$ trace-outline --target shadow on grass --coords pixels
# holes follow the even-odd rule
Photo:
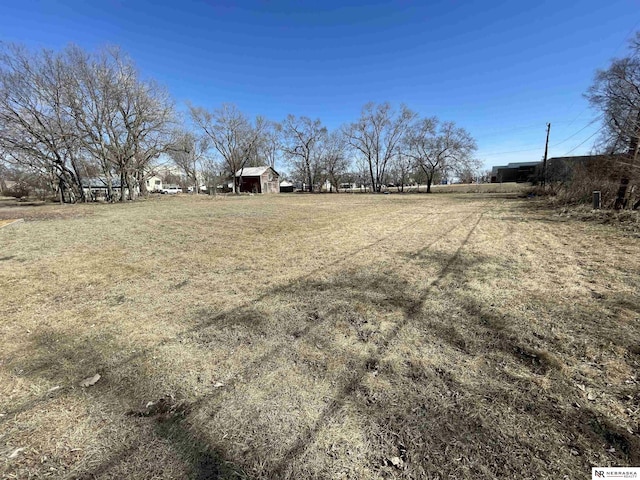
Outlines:
[[[639,458],[638,439],[590,407],[576,408],[568,404],[573,395],[563,398],[547,394],[535,385],[526,386],[507,380],[484,379],[470,380],[446,367],[419,369],[415,365],[406,375],[380,373],[380,381],[388,382],[392,387],[384,389],[361,388],[355,397],[359,403],[354,407],[366,420],[371,444],[377,445],[378,458],[372,458],[371,463],[395,478],[396,470],[389,465],[385,467],[385,459],[403,454],[402,478],[546,478],[553,474],[575,478],[587,475],[593,465],[637,465]]]
[[[349,272],[343,276],[324,282],[305,278],[267,292],[264,297],[277,297],[281,303],[296,305],[301,315],[292,316],[287,324],[253,307],[245,305],[227,312],[202,312],[198,314],[199,325],[182,336],[205,348],[215,343],[218,332],[235,328],[237,342],[248,340],[256,343],[267,335],[276,335],[286,340],[275,341],[275,346],[257,354],[238,371],[227,385],[227,389],[240,388],[256,374],[267,360],[286,354],[291,345],[290,338],[295,342],[320,341],[323,333],[331,329],[332,323],[339,319],[349,325],[347,334],[363,343],[371,343],[375,348],[375,354],[364,359],[360,365],[354,364],[351,372],[337,388],[337,393],[320,415],[318,420],[297,439],[280,439],[287,450],[282,456],[274,456],[269,475],[274,479],[284,473],[289,462],[294,461],[303,450],[357,389],[365,373],[376,369],[380,358],[405,324],[413,319],[420,310],[429,291],[415,292],[409,284],[389,273],[365,272]],[[211,404],[220,394],[215,390],[191,403],[183,411],[185,418],[180,419],[144,415],[144,421],[158,422],[157,434],[168,440],[191,464],[193,478],[232,478],[245,474],[231,462],[252,469],[259,456],[250,452],[243,458],[234,458],[227,463],[223,449],[215,448],[200,435],[199,428],[189,422],[190,413],[205,404]],[[98,369],[107,362],[107,352],[119,350],[118,339],[113,337],[82,339],[50,333],[34,337],[34,357],[25,365],[28,375],[57,380],[62,378],[56,374],[62,367],[64,378],[83,378],[88,368]],[[140,393],[153,388],[146,388],[146,371],[134,372],[135,379],[120,378],[125,383],[110,389],[105,383],[90,391],[89,395],[116,395],[119,403],[140,404]],[[362,321],[362,315],[350,315],[349,308],[357,304],[365,310],[373,312],[371,316],[398,311],[403,318],[388,331],[381,333],[375,324],[373,329]],[[128,446],[126,451],[115,452],[96,467],[79,474],[75,478],[92,478],[131,458],[139,446]],[[437,284],[454,267],[460,256],[460,252],[470,237],[472,229],[456,253],[444,263],[442,271],[430,288]],[[348,307],[342,313],[334,308],[336,304]],[[127,383],[138,383],[137,390],[127,388]],[[181,393],[177,392],[175,402],[180,403]],[[260,445],[261,450],[269,449],[272,445]],[[340,346],[328,345],[337,350]]]
[[[200,437],[198,433],[187,424],[182,414],[171,413],[167,415],[155,415],[146,421],[152,422],[150,433],[154,436],[167,441],[181,462],[187,465],[186,475],[192,480],[206,480],[215,479],[236,480],[249,478],[242,470],[226,457],[224,452],[209,445],[206,439]],[[94,466],[90,469],[70,477],[77,480],[92,480],[98,478],[122,478],[123,474],[130,478],[142,478],[141,476],[157,478],[163,477],[163,464],[146,465],[146,472],[136,471],[123,473],[120,469],[124,467],[126,471],[135,461],[134,457],[144,448],[145,437],[141,437],[133,443],[111,454],[99,464]]]
[[[328,470],[304,471],[312,447],[322,441],[321,433],[355,409],[369,444],[365,463],[374,471],[392,477],[434,478],[447,476],[495,478],[530,478],[559,474],[575,477],[575,467],[587,468],[597,456],[593,453],[604,445],[615,450],[608,458],[618,464],[638,463],[638,439],[588,405],[577,409],[572,404],[582,400],[571,388],[570,380],[563,378],[546,343],[541,343],[527,329],[513,330],[508,318],[464,294],[468,276],[496,258],[468,254],[464,251],[478,223],[474,224],[453,256],[422,250],[406,258],[418,269],[422,261],[439,267],[439,274],[422,290],[389,271],[352,271],[324,280],[304,278],[266,292],[259,300],[271,299],[270,308],[246,305],[223,312],[203,310],[197,313],[198,326],[181,336],[200,349],[214,349],[222,344],[235,356],[234,346],[248,346],[252,357],[243,360],[223,389],[214,389],[187,403],[182,392],[176,392],[164,411],[142,411],[130,421],[151,424],[155,435],[168,441],[179,457],[189,465],[189,478],[245,478],[250,475],[261,478],[333,478],[331,463],[348,463],[348,453],[341,459],[324,458]],[[263,432],[259,419],[250,416],[251,409],[241,411],[242,423],[233,426],[231,432],[217,431],[216,418],[243,405],[230,405],[226,395],[244,401],[275,369],[288,367],[297,348],[319,345],[326,356],[352,354],[346,374],[329,379],[325,368],[298,361],[297,368],[314,383],[317,374],[332,385],[331,395],[313,419],[295,418],[301,427],[296,436],[268,436],[285,432],[282,417],[270,419],[271,432]],[[385,357],[393,350],[401,332],[408,326],[421,334],[420,347],[427,349],[443,343],[449,364],[427,364],[423,351],[408,347],[404,364],[396,370],[385,367]],[[140,443],[115,453],[76,478],[96,478],[139,454]],[[37,358],[30,375],[50,374],[43,365],[69,359],[64,347]],[[425,309],[426,301],[445,297],[459,316],[452,319],[448,312],[437,315]],[[455,365],[484,357],[476,377],[466,378]],[[124,396],[124,403],[145,404],[139,393],[121,389],[112,394]],[[250,435],[254,439],[250,449],[238,454],[232,443]],[[147,372],[135,370],[133,374],[144,392]],[[81,353],[97,364],[106,360],[89,349]],[[531,379],[549,380],[556,385],[547,392]],[[391,388],[372,388],[371,377],[386,381]],[[403,470],[389,464],[387,458],[397,456],[403,460]],[[528,371],[528,377],[516,377],[519,366]],[[284,401],[277,412],[290,414]]]
[[[97,405],[135,405],[141,402],[140,395],[148,399],[144,392],[153,390],[151,386],[144,386],[148,379],[146,370],[135,371],[133,377],[123,377],[121,372],[110,371],[108,364],[113,352],[119,349],[118,336],[102,334],[91,337],[78,337],[48,330],[32,335],[31,357],[14,365],[13,374],[23,377],[42,378],[64,386],[5,411],[0,423],[8,422],[44,401],[79,395],[80,390],[91,402],[94,398]],[[91,466],[81,467],[65,477],[86,480],[110,476],[119,466],[128,464],[137,453],[148,443],[152,443],[156,437],[168,443],[189,471],[189,478],[200,479],[222,478],[227,479],[247,478],[243,471],[226,457],[224,452],[209,445],[187,421],[191,406],[171,397],[167,397],[155,402],[156,409],[141,415],[129,415],[132,434],[137,440],[109,453],[97,462],[90,462]],[[86,390],[77,386],[80,380],[97,372],[103,376],[98,383]],[[162,465],[144,465],[142,471],[133,473],[134,477],[139,478],[155,470],[162,472]],[[115,479],[121,474],[115,472]]]
[[[482,213],[472,226],[462,242],[454,253],[441,263],[442,268],[436,278],[422,291],[414,292],[412,296],[400,295],[404,299],[402,308],[403,316],[377,343],[375,353],[361,365],[353,371],[339,387],[336,393],[321,413],[313,425],[302,435],[298,438],[275,465],[271,473],[276,478],[287,475],[291,469],[303,455],[310,445],[316,441],[319,433],[345,406],[348,399],[352,397],[361,386],[369,372],[376,370],[381,360],[401,331],[409,324],[418,320],[422,308],[427,298],[451,272],[457,269],[465,246],[466,246],[482,218]]]
[[[479,371],[467,376],[462,372],[446,376],[447,382],[439,389],[455,397],[455,402],[436,398],[429,405],[429,410],[438,418],[453,420],[451,431],[456,432],[456,440],[475,437],[474,441],[464,443],[466,449],[484,444],[486,452],[459,470],[436,472],[454,475],[491,475],[499,478],[511,476],[520,469],[527,474],[522,478],[549,475],[551,465],[570,476],[575,476],[576,468],[588,473],[592,465],[634,465],[640,463],[640,441],[636,433],[613,415],[617,409],[597,408],[577,386],[578,380],[566,373],[564,361],[581,361],[580,347],[596,339],[604,352],[607,345],[629,346],[639,340],[637,330],[619,332],[621,325],[603,325],[598,313],[576,308],[572,305],[552,306],[576,345],[567,345],[552,334],[537,330],[521,320],[477,300],[465,291],[465,277],[464,272],[452,270],[453,280],[459,289],[447,291],[454,306],[455,326],[446,317],[428,320],[423,330],[426,337],[432,335],[465,357],[471,365],[480,365]],[[456,453],[456,441],[448,445],[422,447],[421,454],[426,456],[443,450],[461,458],[470,458],[461,449]],[[632,396],[607,383],[592,387],[622,398],[621,405],[631,406]],[[402,439],[407,445],[417,436],[422,438],[438,426],[433,424],[418,432],[409,430]],[[393,403],[412,398],[417,404],[422,400],[410,390],[393,397]],[[439,400],[448,412],[434,411],[433,407]],[[437,382],[431,374],[426,384]],[[430,396],[430,389],[425,386],[424,397]],[[508,466],[505,471],[490,466]],[[485,470],[473,469],[484,463]],[[460,405],[460,398],[466,398],[466,403]]]

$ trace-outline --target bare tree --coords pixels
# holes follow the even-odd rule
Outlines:
[[[223,170],[224,172],[224,166],[207,154],[202,160],[201,165],[201,173],[203,182],[206,187],[209,194],[216,194],[219,185],[221,185],[224,181]]]
[[[466,130],[455,126],[455,122],[439,122],[436,117],[422,119],[413,126],[406,138],[407,146],[406,153],[425,174],[427,183],[427,193],[431,193],[431,186],[436,175],[441,174],[454,173],[459,174],[466,168],[472,167],[476,163],[472,156],[473,152],[477,149],[476,142]]]
[[[626,204],[630,181],[639,167],[640,147],[640,32],[637,32],[634,38],[630,43],[630,53],[626,58],[614,59],[608,69],[597,71],[593,85],[589,89],[586,95],[591,104],[602,112],[603,120],[601,142],[601,148],[611,155],[617,154],[626,158],[617,164],[622,171],[622,177],[620,187],[615,204],[615,208],[623,208]],[[632,207],[640,208],[640,199]]]
[[[62,201],[73,201],[85,198],[82,177],[89,169],[87,164],[99,163],[107,180],[110,197],[112,197],[112,175],[120,176],[121,194],[119,199],[124,200],[127,186],[131,200],[142,182],[146,165],[167,148],[169,127],[173,120],[173,106],[167,91],[151,81],[141,81],[132,62],[116,48],[109,48],[95,54],[89,54],[73,45],[58,53],[45,50],[34,53],[21,47],[9,45],[0,52],[0,143],[10,158],[49,179]]]
[[[329,180],[330,184],[335,191],[339,193],[339,186],[341,178],[345,175],[349,168],[350,164],[347,154],[347,147],[346,140],[342,132],[337,130],[331,132],[325,136],[321,146],[320,163],[324,176]]]
[[[313,193],[313,187],[321,162],[321,145],[327,134],[327,130],[321,123],[320,119],[312,120],[307,117],[296,117],[293,115],[288,115],[286,119],[282,122],[282,149],[285,157],[291,164],[296,171],[302,176],[309,185],[309,191]]]
[[[603,135],[608,151],[612,153],[627,153],[633,160],[638,159],[640,130],[640,32],[638,32],[630,45],[631,54],[625,58],[614,59],[607,70],[597,70],[594,82],[588,91],[586,95],[591,104],[603,113]]]
[[[200,107],[189,106],[191,117],[195,124],[202,130],[222,159],[229,173],[233,179],[233,193],[237,193],[237,184],[236,173],[246,167],[252,159],[256,158],[259,144],[261,143],[263,133],[266,127],[266,121],[261,117],[257,117],[253,124],[234,104],[224,104],[219,108],[212,112],[206,110]]]
[[[135,96],[133,114],[137,121],[127,123],[128,135],[133,143],[133,155],[131,164],[129,168],[127,182],[129,186],[130,200],[138,188],[146,194],[146,178],[151,170],[152,162],[168,151],[172,146],[172,130],[176,124],[174,108],[168,92],[155,82],[142,82],[137,84]]]
[[[462,167],[456,174],[458,178],[459,182],[469,184],[473,183],[478,182],[481,174],[478,167],[476,169],[474,164],[469,164]]]
[[[73,45],[63,52],[63,58],[70,75],[64,85],[65,96],[82,151],[98,161],[105,177],[110,198],[114,199],[112,181],[114,175],[119,176],[120,192],[120,202],[128,198],[133,201],[139,188],[145,194],[146,186],[145,179],[150,163],[171,146],[170,134],[175,122],[173,104],[167,90],[152,81],[142,81],[134,64],[119,48],[111,47],[92,55]]]
[[[79,148],[72,123],[65,107],[62,86],[69,76],[59,55],[46,50],[37,53],[33,53],[22,47],[15,45],[4,45],[0,52],[0,147],[5,153],[6,160],[40,174],[48,179],[53,189],[57,191],[61,202],[84,199],[81,176]]]
[[[395,111],[388,102],[377,105],[371,102],[366,104],[362,110],[360,119],[346,128],[345,133],[351,147],[367,162],[369,174],[374,191],[380,192],[389,163],[397,152],[398,147],[417,115],[402,104],[399,111]]]
[[[408,183],[410,175],[414,169],[414,163],[412,158],[404,153],[402,148],[399,148],[398,152],[394,157],[391,164],[391,169],[393,181],[401,192],[404,192],[404,186]]]
[[[5,160],[4,158],[4,154],[0,151],[0,194],[1,194],[7,190],[6,180],[7,180],[8,169],[6,165],[4,164]]]
[[[208,137],[203,137],[199,138],[191,132],[183,131],[176,133],[172,148],[168,152],[168,154],[175,164],[184,174],[187,179],[193,187],[195,193],[199,193],[198,173],[200,169],[199,166],[204,159],[209,148]]]
[[[355,163],[355,172],[356,182],[359,186],[361,192],[371,191],[372,186],[370,183],[370,167],[367,161],[362,156],[357,156]]]
[[[282,150],[281,137],[282,139],[282,129],[279,123],[272,121],[265,121],[264,129],[257,147],[257,155],[260,160],[268,165],[275,170],[277,161],[279,160],[279,155]]]

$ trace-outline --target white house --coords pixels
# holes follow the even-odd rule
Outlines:
[[[149,177],[146,181],[146,187],[149,192],[155,191],[159,191],[163,189],[162,180],[159,176],[155,176]]]

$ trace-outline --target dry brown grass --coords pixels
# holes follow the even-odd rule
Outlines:
[[[264,478],[586,478],[592,465],[640,465],[640,393],[637,374],[640,358],[640,244],[608,225],[588,223],[529,208],[530,202],[500,195],[296,195],[204,198],[180,197],[119,205],[33,206],[24,223],[0,231],[0,476],[7,478]],[[103,377],[85,390],[77,384],[97,372]]]
[[[471,193],[504,194],[511,193],[526,194],[530,189],[532,184],[528,183],[504,182],[505,183],[459,184],[452,184],[444,185],[436,184],[432,185],[432,193]],[[406,193],[426,192],[426,185],[420,185],[419,187],[413,186],[405,186],[403,192]],[[393,193],[398,193],[401,187],[389,187],[388,190]]]

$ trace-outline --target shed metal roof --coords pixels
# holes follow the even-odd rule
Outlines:
[[[260,176],[272,167],[268,166],[261,166],[259,167],[246,167],[243,169],[237,171],[235,175],[237,177],[244,176],[242,177],[249,176]],[[272,169],[276,175],[278,174]]]

